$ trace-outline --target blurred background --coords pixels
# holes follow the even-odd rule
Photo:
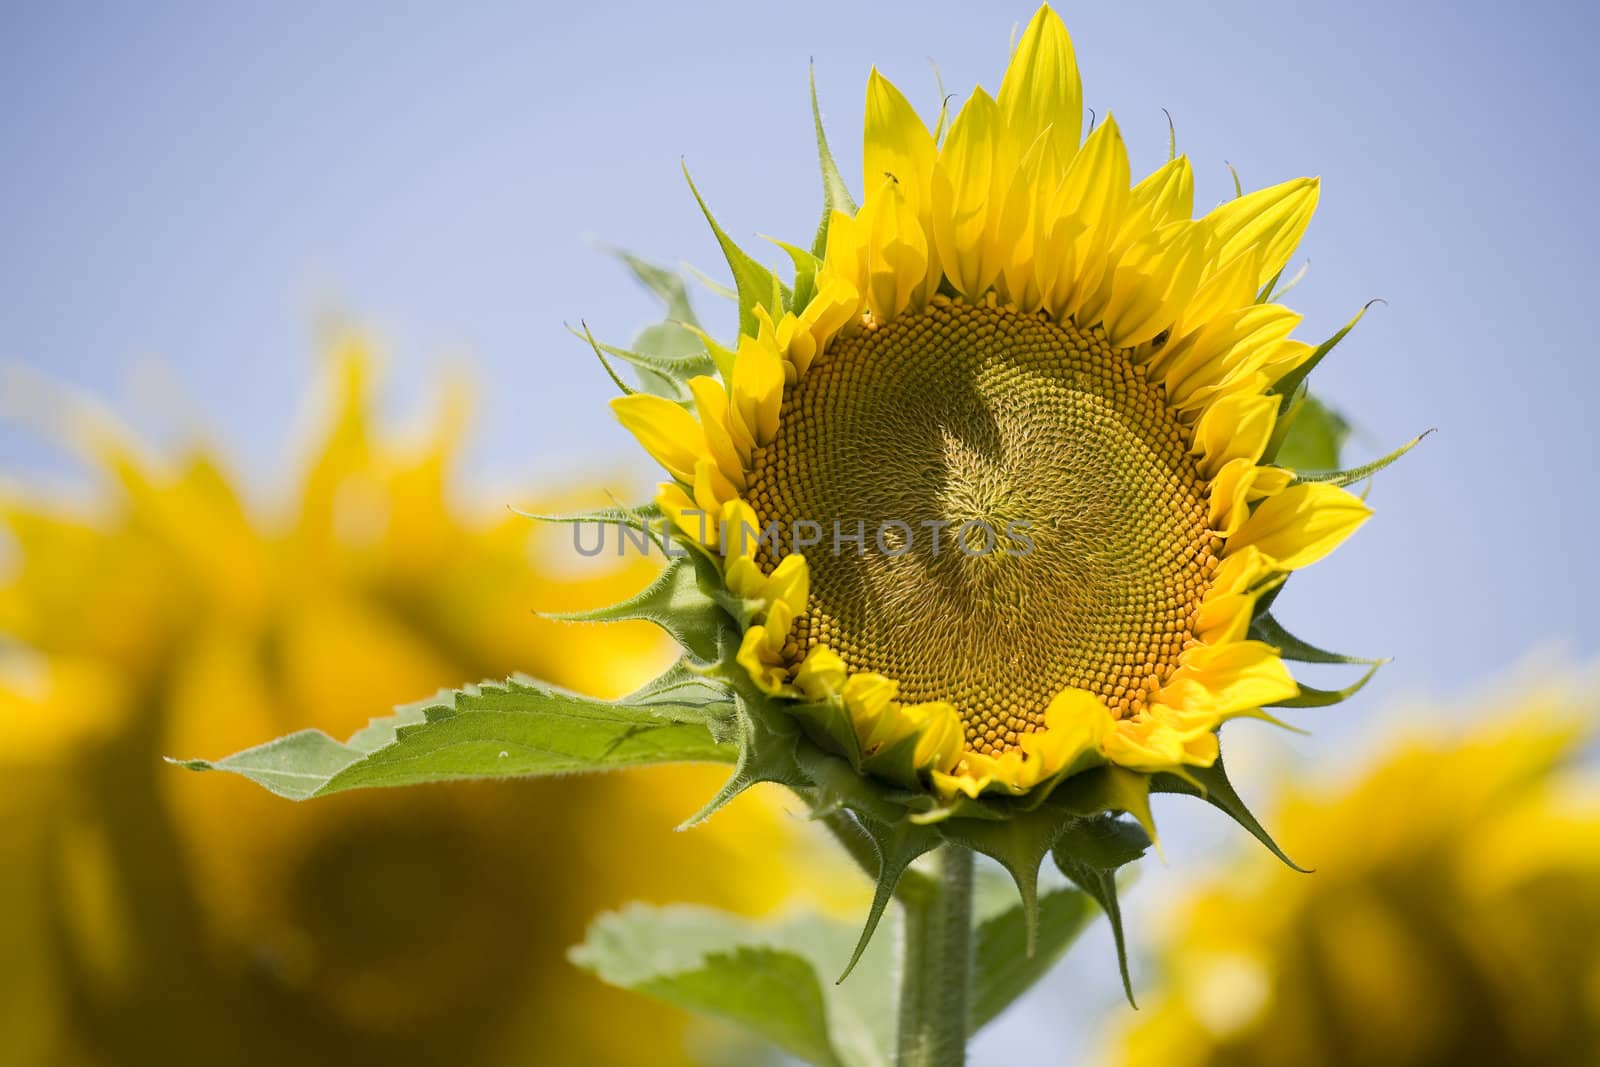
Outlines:
[[[932,58],[951,92],[998,85],[1010,35],[1033,4],[345,4],[6,4],[0,12],[0,409],[0,671],[0,959],[0,1022],[24,1063],[215,1062],[221,1034],[246,1062],[294,1047],[310,1062],[348,1062],[359,1048],[435,1063],[440,1048],[469,1049],[482,1062],[528,1062],[527,1049],[620,1062],[681,1047],[695,1060],[740,1054],[658,1012],[682,1038],[633,1047],[652,1008],[603,990],[559,961],[592,912],[630,898],[693,898],[750,911],[850,895],[849,875],[801,877],[814,848],[774,796],[690,836],[669,834],[708,783],[698,772],[341,799],[295,810],[239,784],[166,772],[156,754],[215,755],[309,724],[343,736],[394,702],[517,668],[600,693],[626,690],[666,654],[651,636],[553,630],[527,612],[610,600],[648,575],[597,571],[505,511],[639,493],[651,472],[602,407],[612,389],[566,322],[620,344],[660,312],[598,243],[718,273],[719,257],[678,172],[682,158],[735,237],[810,235],[820,202],[805,87],[809,58],[841,169],[856,176],[865,73],[876,62],[930,115],[939,106]],[[1376,520],[1279,602],[1284,623],[1316,644],[1395,659],[1355,702],[1295,718],[1309,738],[1244,724],[1229,729],[1233,776],[1263,806],[1308,767],[1322,784],[1283,802],[1289,851],[1325,873],[1346,854],[1340,840],[1411,809],[1318,820],[1403,742],[1442,751],[1528,705],[1527,692],[1600,653],[1592,400],[1600,380],[1587,335],[1596,242],[1593,8],[1566,4],[1334,4],[1320,11],[1228,3],[1066,6],[1090,108],[1116,110],[1139,172],[1165,159],[1168,109],[1206,205],[1231,193],[1230,162],[1248,188],[1320,173],[1323,201],[1299,254],[1311,269],[1291,298],[1315,340],[1384,297],[1312,382],[1356,427],[1347,455],[1361,462],[1433,425],[1441,430],[1375,484]],[[1224,818],[1160,806],[1168,864],[1147,863],[1127,899],[1139,982],[1187,1050],[1252,1032],[1260,1012],[1207,1013],[1173,975],[1202,973],[1158,945],[1198,943],[1196,909],[1256,916],[1250,897],[1209,905],[1220,885],[1255,886],[1249,854]],[[976,1063],[1113,1061],[1155,1046],[1125,1033],[1108,936],[1098,927],[1054,976],[978,1040]],[[1568,841],[1595,849],[1594,799],[1532,755],[1522,779],[1577,793]],[[1588,674],[1569,675],[1539,707],[1594,721]],[[1495,892],[1465,880],[1420,888],[1504,913],[1511,860]],[[1600,1015],[1600,982],[1573,966],[1565,1027]],[[1262,976],[1289,973],[1261,962],[1205,982],[1267,1005]],[[1436,964],[1451,975],[1531,941],[1514,932]],[[399,958],[386,946],[419,910],[446,918]],[[713,332],[732,329],[732,310],[707,290],[697,300]],[[582,877],[551,877],[546,856],[559,848],[583,855]],[[1583,768],[1579,731],[1550,746]],[[1238,1044],[1227,1063],[1279,1062]],[[1369,1020],[1376,994],[1333,1019]],[[1438,1010],[1472,1013],[1478,986]],[[1452,792],[1451,776],[1405,790]]]

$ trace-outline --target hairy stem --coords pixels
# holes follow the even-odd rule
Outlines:
[[[965,848],[946,844],[931,855],[930,892],[904,901],[906,920],[900,991],[897,1067],[962,1067],[965,1059],[973,962],[973,854]]]

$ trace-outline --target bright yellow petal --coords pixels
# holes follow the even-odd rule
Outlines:
[[[883,185],[886,177],[891,177],[914,206],[926,203],[936,152],[932,136],[903,94],[874,67],[869,76],[866,103],[863,154],[863,192],[870,199]]]
[[[1071,163],[1059,189],[1041,220],[1036,266],[1046,307],[1060,319],[1073,315],[1084,296],[1097,290],[1105,269],[1103,254],[1122,224],[1130,193],[1126,148],[1114,118],[1110,116],[1089,136]]]
[[[1001,131],[999,108],[981,88],[974,92],[960,111],[944,143],[934,171],[932,193],[932,221],[939,262],[953,288],[974,301],[990,288],[1001,267],[991,232],[997,229],[1011,169],[1003,166],[999,158]]]
[[[1262,287],[1284,268],[1308,225],[1318,201],[1320,184],[1315,178],[1299,178],[1236,198],[1213,210],[1205,218],[1217,241],[1216,263],[1223,266],[1248,249],[1259,249],[1260,257],[1257,267],[1256,288]]]
[[[1221,398],[1206,409],[1197,422],[1191,451],[1199,457],[1199,470],[1203,477],[1211,478],[1228,462],[1241,458],[1247,459],[1253,464],[1260,459],[1272,435],[1281,398],[1267,394],[1234,394]]]
[[[1011,155],[1018,158],[1047,128],[1050,132],[1043,170],[1052,187],[1059,181],[1079,144],[1083,111],[1081,83],[1071,40],[1061,19],[1047,4],[1038,10],[1018,42],[998,93],[999,116],[1014,147]]]
[[[848,670],[843,660],[827,646],[819,644],[813,647],[796,670],[794,683],[807,700],[818,702],[831,699],[839,695],[848,676]]]
[[[875,319],[886,322],[913,305],[923,291],[930,272],[930,251],[923,227],[900,185],[891,179],[886,180],[878,193],[859,216],[869,226],[866,250],[866,302]]]
[[[1259,641],[1239,641],[1227,644],[1194,646],[1182,654],[1179,668],[1157,695],[1161,703],[1186,711],[1225,715],[1255,709],[1293,697],[1300,691],[1275,649]]]
[[[705,452],[705,437],[699,422],[684,407],[664,398],[641,393],[614,398],[611,405],[619,420],[669,473],[685,483],[693,483],[696,462]]]
[[[1305,483],[1291,486],[1261,503],[1226,545],[1230,553],[1249,546],[1256,547],[1282,569],[1293,570],[1305,567],[1327,555],[1366,521],[1373,512],[1365,503],[1345,489],[1324,483]]]

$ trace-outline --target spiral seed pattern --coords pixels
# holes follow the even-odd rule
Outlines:
[[[814,643],[827,643],[853,671],[874,671],[897,680],[905,702],[949,700],[962,714],[969,747],[993,755],[1016,745],[1021,734],[1040,728],[1051,697],[1068,686],[1094,691],[1121,717],[1135,713],[1172,671],[1187,642],[1221,547],[1207,528],[1206,487],[1188,450],[1188,435],[1126,352],[1109,347],[1103,332],[1016,311],[936,300],[924,311],[841,336],[785,398],[777,438],[755,453],[747,497],[763,526],[777,522],[778,543],[757,553],[765,570],[791,551],[804,552],[811,567],[811,602],[786,651],[797,662]]]

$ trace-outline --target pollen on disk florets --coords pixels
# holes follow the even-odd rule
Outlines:
[[[1216,561],[1204,489],[1185,431],[1128,351],[1111,347],[1102,331],[999,307],[939,300],[924,310],[842,335],[785,398],[776,437],[752,456],[747,497],[762,526],[777,523],[778,543],[758,553],[765,570],[796,549],[811,563],[811,603],[795,625],[788,650],[797,660],[816,644],[828,645],[855,672],[875,672],[896,680],[904,702],[948,701],[961,713],[969,748],[992,755],[1016,746],[1020,736],[1041,728],[1050,699],[1067,687],[1089,690],[1122,718],[1136,713],[1178,665]]]

